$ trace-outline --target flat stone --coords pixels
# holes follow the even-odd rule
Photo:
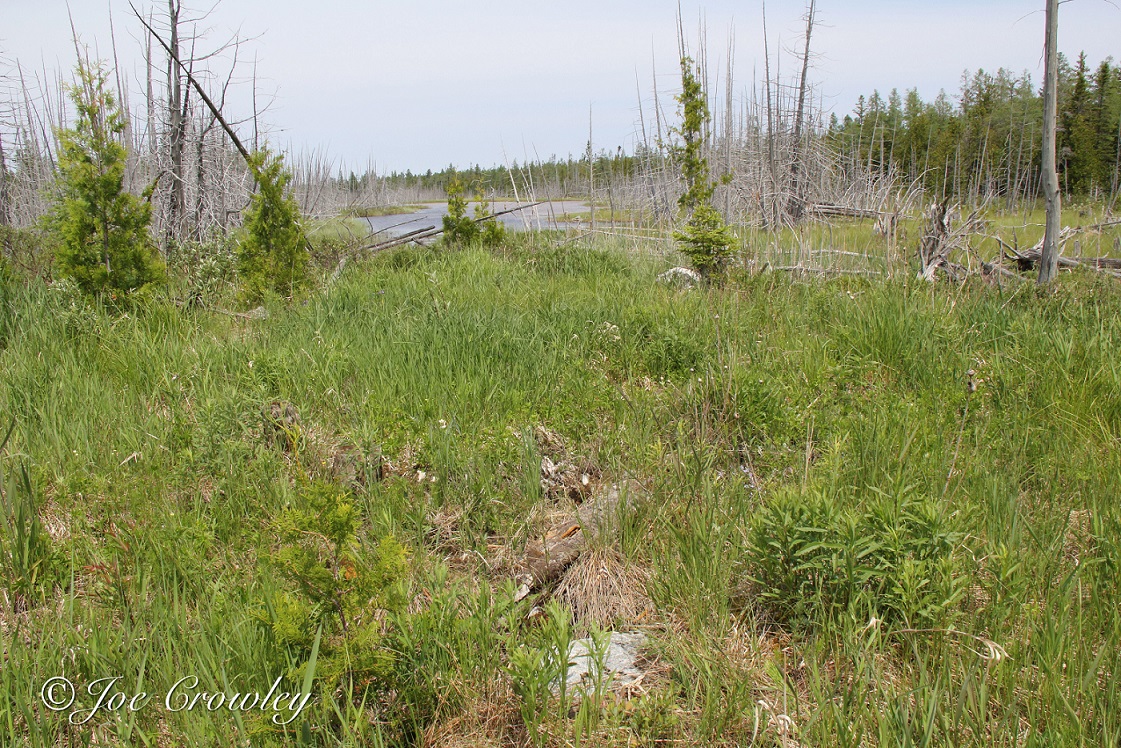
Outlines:
[[[646,641],[646,635],[639,633],[610,632],[601,672],[608,686],[623,687],[633,684],[645,676],[645,671],[638,664],[639,654]],[[597,672],[597,665],[593,658],[594,642],[589,638],[571,642],[568,655],[569,663],[566,680],[568,688],[583,687],[589,689],[595,687],[594,678]]]

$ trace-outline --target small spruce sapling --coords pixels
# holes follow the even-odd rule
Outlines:
[[[299,205],[287,189],[292,175],[283,167],[283,156],[274,156],[265,148],[249,158],[249,165],[259,186],[245,212],[244,222],[245,236],[237,251],[238,271],[242,285],[242,295],[246,303],[258,303],[268,292],[291,298],[309,282],[309,260],[308,243],[300,221]]]
[[[505,226],[491,215],[486,203],[486,198],[481,190],[476,190],[475,223],[479,231],[479,236],[484,247],[494,248],[500,246],[505,238]]]
[[[682,108],[682,125],[672,131],[681,137],[681,144],[673,147],[672,152],[680,164],[686,189],[679,199],[679,206],[687,216],[683,229],[674,232],[674,237],[695,269],[708,280],[723,275],[730,257],[733,239],[721,215],[710,203],[716,184],[711,180],[707,160],[703,155],[704,131],[710,115],[703,88],[693,69],[693,60],[687,56],[681,58],[682,92],[677,99]]]
[[[479,235],[479,225],[467,215],[466,187],[459,181],[458,177],[453,175],[447,187],[448,203],[448,214],[443,219],[443,226],[445,241],[451,244],[467,245],[472,243]]]
[[[76,85],[70,86],[70,96],[78,113],[74,128],[59,128],[59,184],[61,199],[46,218],[46,226],[59,240],[56,256],[59,276],[73,280],[84,293],[95,295],[133,292],[159,280],[164,272],[148,232],[151,215],[151,203],[125,191],[123,185],[128,150],[118,141],[126,126],[125,116],[106,84],[107,75],[102,65],[79,61]],[[150,199],[151,186],[144,196]]]
[[[272,567],[290,584],[289,589],[276,595],[271,601],[272,615],[268,621],[278,641],[296,649],[310,648],[316,627],[322,626],[323,638],[319,671],[331,688],[345,678],[360,690],[387,677],[392,667],[392,655],[382,643],[381,625],[375,610],[400,610],[404,603],[402,584],[406,567],[405,549],[391,536],[383,537],[372,551],[366,549],[358,536],[362,516],[350,492],[325,481],[312,481],[305,485],[299,507],[290,507],[281,514],[273,526],[281,544],[271,558]]]

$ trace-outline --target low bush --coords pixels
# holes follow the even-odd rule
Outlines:
[[[858,620],[875,619],[908,626],[942,625],[952,619],[969,578],[962,559],[964,534],[955,529],[952,516],[934,500],[915,495],[908,486],[889,493],[874,490],[863,507],[852,508],[821,492],[788,490],[766,504],[750,526],[746,555],[747,575],[760,605],[774,619],[785,624],[813,627],[846,614]]]

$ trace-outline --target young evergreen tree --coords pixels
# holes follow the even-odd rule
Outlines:
[[[708,163],[703,152],[705,127],[711,118],[703,88],[694,71],[692,59],[684,55],[681,60],[682,92],[677,99],[682,108],[682,125],[673,131],[680,136],[682,143],[673,149],[682,171],[686,189],[679,199],[679,206],[688,216],[682,229],[674,232],[674,237],[697,272],[707,279],[723,275],[731,255],[732,237],[721,214],[710,204],[716,184],[711,180]]]
[[[292,175],[283,167],[283,156],[273,156],[267,149],[253,153],[248,162],[259,186],[245,212],[244,219],[245,237],[238,247],[238,271],[241,278],[243,299],[248,303],[257,303],[269,292],[290,298],[306,285],[309,278],[307,240],[301,225],[299,207],[295,199],[286,189]]]
[[[477,237],[479,233],[479,226],[467,214],[468,203],[466,197],[466,187],[453,172],[446,189],[448,197],[448,215],[443,216],[443,227],[445,241],[452,244],[465,245],[472,243]]]
[[[59,130],[59,183],[61,198],[47,218],[47,226],[58,238],[57,265],[60,276],[73,279],[83,291],[92,294],[128,292],[152,283],[161,277],[162,270],[148,232],[151,210],[149,203],[125,191],[123,185],[128,150],[118,141],[126,126],[125,116],[107,85],[107,75],[102,65],[79,61],[76,84],[69,91],[78,116],[74,127]]]

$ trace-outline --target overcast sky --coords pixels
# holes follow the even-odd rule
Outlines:
[[[242,78],[250,76],[254,55],[261,89],[276,94],[266,117],[273,145],[296,150],[316,149],[359,172],[371,162],[380,170],[431,169],[581,153],[587,140],[590,108],[596,149],[633,148],[638,125],[640,93],[646,107],[652,105],[655,70],[663,107],[672,114],[671,94],[677,82],[675,0],[318,0],[221,0],[199,30],[210,30],[199,49],[209,49],[237,31],[252,39],[242,47]],[[843,117],[861,93],[916,87],[927,100],[943,89],[955,95],[964,69],[1028,71],[1037,85],[1042,80],[1043,0],[820,0],[811,78],[828,107]],[[74,55],[65,0],[0,0],[0,56],[37,72],[73,68]],[[730,32],[734,31],[735,85],[741,94],[763,70],[762,8],[758,0],[681,1],[686,28],[695,49],[702,13],[707,23],[711,73],[724,70]],[[112,56],[109,18],[112,13],[119,57],[137,103],[144,87],[142,34],[126,0],[70,0],[70,11],[82,40],[106,59]],[[1121,56],[1121,10],[1109,0],[1070,0],[1060,10],[1059,48],[1072,58],[1084,50],[1093,64],[1110,55]],[[773,0],[766,5],[771,55],[783,50],[780,64],[784,78],[796,70],[805,2]],[[227,105],[233,118],[251,114],[250,87],[243,84]],[[166,3],[137,0],[138,8],[166,9]],[[197,0],[195,7],[209,9],[216,0]]]

